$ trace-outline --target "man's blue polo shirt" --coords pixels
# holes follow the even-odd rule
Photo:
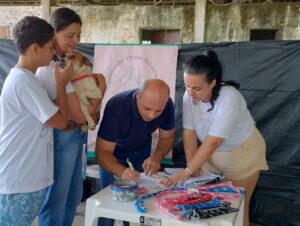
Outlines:
[[[174,128],[175,122],[175,118],[174,103],[170,97],[162,114],[157,118],[149,122],[144,121],[138,111],[136,100],[137,89],[134,89],[119,93],[111,98],[106,105],[100,127],[98,131],[98,136],[107,141],[116,143],[116,147],[114,153],[119,152],[119,154],[126,152],[139,151],[150,145],[151,146],[152,133],[158,128],[165,130],[170,130]]]

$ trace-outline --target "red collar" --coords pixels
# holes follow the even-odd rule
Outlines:
[[[84,74],[82,75],[81,75],[71,80],[71,83],[75,83],[77,81],[81,80],[85,78],[92,77],[92,78],[96,78],[96,75],[94,74]]]

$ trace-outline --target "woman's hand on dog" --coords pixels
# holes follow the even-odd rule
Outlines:
[[[106,81],[104,75],[99,73],[95,73],[94,76],[95,74],[95,79],[96,83],[100,90],[102,95],[102,97],[98,103],[97,105],[98,105],[92,116],[92,117],[96,123],[96,125],[99,120],[100,116],[100,111],[102,102],[106,89]]]
[[[91,116],[93,120],[95,123],[95,124],[99,124],[98,123],[100,119],[100,111],[99,111],[92,113]]]
[[[106,90],[106,81],[104,75],[99,73],[95,73],[94,75],[96,75],[95,78],[97,85],[101,91],[102,95],[103,97]]]
[[[58,86],[61,85],[65,87],[70,81],[72,77],[73,73],[73,63],[70,61],[66,67],[62,70],[59,69],[59,63],[56,63],[55,66],[54,72],[55,80]]]

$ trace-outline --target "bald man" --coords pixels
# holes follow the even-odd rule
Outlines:
[[[160,160],[172,149],[174,140],[174,131],[175,119],[174,104],[169,96],[170,92],[168,85],[160,79],[152,79],[146,81],[140,89],[130,90],[120,93],[111,98],[106,105],[102,121],[98,133],[96,144],[96,158],[101,167],[99,172],[100,176],[100,189],[104,188],[109,185],[114,181],[113,174],[122,179],[132,179],[137,180],[141,172],[145,171],[146,175],[151,175],[160,169]],[[159,128],[159,140],[155,151],[151,154],[151,147],[152,133]],[[100,219],[97,226],[102,226],[113,225],[113,219]],[[136,170],[134,172],[130,169],[126,161],[128,157]],[[127,221],[124,225],[129,225]]]
[[[174,131],[175,119],[174,104],[169,96],[170,92],[168,85],[160,79],[152,79],[146,81],[140,89],[130,90],[120,93],[111,98],[106,105],[102,121],[98,133],[96,145],[96,158],[102,169],[100,171],[100,186],[104,188],[113,182],[113,174],[122,179],[139,179],[139,172],[145,171],[146,175],[151,175],[160,169],[160,160],[172,149],[174,140]],[[157,129],[159,129],[159,140],[155,151],[151,155],[151,134]],[[126,161],[127,158],[131,160],[136,171],[132,172]]]

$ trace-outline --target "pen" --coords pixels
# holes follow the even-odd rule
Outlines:
[[[134,175],[135,175],[135,169],[132,163],[128,157],[126,161],[127,162],[130,168]]]

